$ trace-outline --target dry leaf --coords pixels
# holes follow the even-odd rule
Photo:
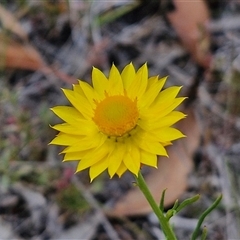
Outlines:
[[[15,41],[11,40],[4,36],[0,36],[0,67],[3,68],[15,68],[33,70],[37,70],[43,67],[44,63],[40,55],[31,45],[27,44],[20,44]]]
[[[174,203],[177,198],[184,192],[187,186],[188,175],[192,169],[193,165],[193,155],[197,147],[199,146],[200,132],[193,109],[187,111],[188,117],[179,123],[178,128],[188,137],[176,141],[168,150],[169,154],[169,158],[160,158],[159,160],[158,169],[152,169],[151,173],[147,176],[146,181],[149,188],[156,201],[160,202],[162,191],[167,188],[165,199],[165,206],[168,206]],[[140,191],[137,187],[135,187],[127,193],[124,197],[119,200],[113,208],[107,211],[107,214],[111,216],[129,216],[146,214],[152,211],[149,205]]]
[[[76,78],[70,76],[58,69],[54,68],[54,66],[47,66],[42,58],[40,54],[34,47],[29,44],[21,44],[15,41],[11,40],[5,36],[0,36],[0,68],[2,69],[7,68],[20,69],[36,71],[40,71],[46,75],[53,74],[63,81],[72,84],[77,82]]]
[[[209,12],[203,0],[195,1],[190,1],[174,0],[175,10],[167,14],[167,16],[178,35],[182,41],[184,45],[189,51],[193,57],[201,66],[205,67],[209,67],[211,56],[209,50],[210,42],[210,38],[208,33],[206,30],[206,25],[209,20]]]
[[[8,68],[30,70],[35,71],[39,70],[46,74],[53,74],[59,78],[63,81],[71,84],[76,83],[76,79],[53,67],[53,68],[46,65],[39,52],[32,46],[27,42],[27,34],[13,14],[0,5],[0,20],[3,26],[3,28],[9,30],[15,34],[26,43],[21,44],[11,39],[4,34],[0,35],[0,69]],[[65,3],[58,3],[60,4],[55,6],[58,7],[64,12],[66,5]]]
[[[27,34],[20,24],[19,24],[18,20],[14,17],[12,13],[8,11],[0,5],[0,20],[4,29],[7,29],[11,31],[24,40],[27,40]]]
[[[27,34],[13,14],[0,5],[0,20],[3,26],[3,28],[9,30],[15,34],[20,38],[24,40],[25,44],[21,44],[11,39],[3,33],[0,37],[0,68],[15,68],[31,70],[38,70],[44,66],[44,63],[40,55],[31,45],[27,43]]]

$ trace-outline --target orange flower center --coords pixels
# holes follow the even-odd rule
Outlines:
[[[139,117],[139,113],[137,107],[137,100],[133,101],[126,96],[119,95],[113,96],[109,96],[107,95],[105,99],[98,103],[96,107],[95,112],[93,119],[97,125],[100,131],[109,136],[114,136],[118,137],[122,136],[132,130],[136,125]]]

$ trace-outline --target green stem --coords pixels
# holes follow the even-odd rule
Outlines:
[[[177,240],[177,239],[168,221],[165,217],[163,213],[158,206],[149,190],[143,177],[140,171],[138,175],[139,176],[135,176],[138,186],[146,198],[151,207],[156,215],[158,219],[163,231],[165,235],[168,240]]]
[[[217,207],[220,202],[222,198],[222,195],[220,195],[209,208],[205,210],[202,214],[199,219],[196,227],[192,235],[191,240],[196,240],[200,231],[201,226],[203,222],[207,215]]]

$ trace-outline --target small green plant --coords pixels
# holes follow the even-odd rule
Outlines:
[[[64,210],[70,211],[71,213],[75,213],[82,214],[86,212],[91,208],[85,199],[81,194],[77,188],[72,184],[69,184],[69,185],[63,188],[58,190],[57,197],[57,201],[60,207]]]
[[[164,199],[166,190],[163,191],[160,203],[158,206],[151,194],[141,173],[141,171],[136,179],[136,181],[137,185],[140,189],[146,198],[152,208],[158,219],[167,240],[177,240],[177,238],[174,232],[170,223],[170,219],[184,208],[193,203],[197,201],[200,197],[200,195],[197,195],[187,199],[180,203],[176,199],[175,203],[172,208],[167,211],[165,215],[164,212]],[[199,235],[200,235],[201,231],[201,227],[203,222],[207,215],[211,213],[218,205],[222,199],[222,195],[220,195],[209,208],[206,209],[199,218],[197,225],[191,236],[191,240],[196,240]],[[208,228],[204,227],[202,233],[201,240],[205,240],[207,236],[207,229]]]

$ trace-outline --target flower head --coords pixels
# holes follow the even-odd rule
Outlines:
[[[65,155],[63,161],[79,160],[76,172],[89,168],[89,172],[91,181],[101,173],[107,169],[111,178],[116,174],[120,177],[127,170],[138,176],[141,164],[156,167],[157,167],[157,155],[167,156],[165,146],[170,145],[172,141],[184,137],[180,131],[172,127],[172,125],[187,116],[181,112],[173,110],[186,98],[182,97],[176,97],[182,87],[173,86],[166,89],[162,90],[167,77],[161,78],[155,76],[148,78],[148,69],[146,63],[136,72],[131,62],[120,73],[114,65],[110,68],[110,73],[108,79],[98,68],[93,68],[92,73],[92,86],[83,81],[73,86],[73,90],[62,89],[65,95],[73,106],[56,106],[51,110],[65,122],[52,127],[60,132],[49,144],[53,144],[66,146],[62,153]]]

